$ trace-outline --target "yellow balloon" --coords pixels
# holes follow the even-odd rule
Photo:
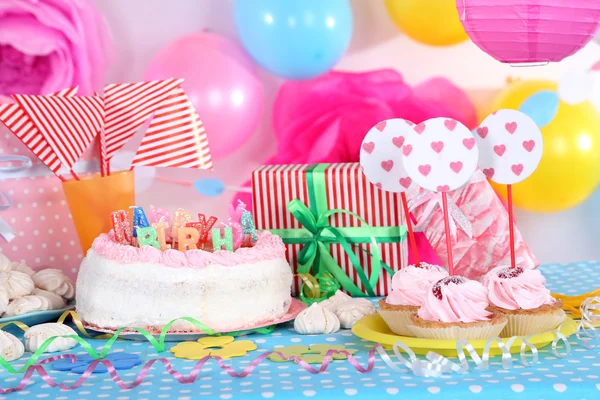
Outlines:
[[[544,152],[537,170],[523,182],[513,185],[513,205],[532,211],[541,212],[556,212],[576,206],[590,196],[600,182],[600,115],[594,105],[588,101],[573,105],[560,101],[558,111],[554,119],[541,129],[544,142]],[[557,86],[555,82],[543,80],[527,80],[513,82],[499,94],[493,106],[492,111],[505,108],[518,110],[525,99],[541,90],[556,90]],[[506,199],[506,186],[492,183],[497,193]]]
[[[456,0],[386,0],[385,2],[388,13],[396,25],[411,38],[422,43],[435,46],[447,46],[462,42],[468,37],[460,21],[456,5]]]

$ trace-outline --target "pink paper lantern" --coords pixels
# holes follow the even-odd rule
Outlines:
[[[456,0],[458,12],[465,30],[470,38],[479,48],[499,61],[512,64],[557,62],[577,52],[591,40],[598,29],[600,21],[600,0]]]

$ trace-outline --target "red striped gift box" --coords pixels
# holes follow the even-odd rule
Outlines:
[[[261,167],[254,171],[252,180],[253,192],[253,209],[257,228],[265,230],[285,230],[302,229],[301,223],[287,210],[287,204],[294,199],[298,199],[314,211],[314,204],[310,204],[308,172],[318,166],[325,180],[323,197],[326,197],[327,210],[317,210],[321,212],[336,209],[348,210],[360,215],[372,228],[383,227],[403,227],[405,217],[401,210],[400,195],[382,191],[367,180],[358,163],[339,164],[299,165],[271,165]],[[395,271],[406,265],[407,255],[406,240],[393,243],[378,243],[381,259]],[[346,274],[364,292],[366,292],[349,257],[340,244],[329,244],[330,253]],[[365,243],[353,247],[354,252],[367,275],[370,276],[372,269],[371,244]],[[360,227],[361,223],[356,218],[346,214],[339,213],[330,216],[330,226],[338,228]],[[386,296],[391,288],[389,274],[383,270],[374,290],[377,296]],[[303,245],[299,244],[287,244],[289,261],[294,271],[298,269],[298,255]],[[298,295],[301,285],[300,279],[295,279],[292,290],[294,295]]]

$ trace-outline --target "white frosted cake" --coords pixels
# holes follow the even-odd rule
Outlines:
[[[240,248],[234,252],[224,251],[208,252],[201,250],[190,250],[183,252],[171,249],[162,251],[150,246],[137,247],[117,243],[111,235],[104,234],[96,239],[81,266],[77,281],[77,313],[86,324],[109,330],[124,327],[140,327],[156,331],[174,319],[182,317],[192,317],[214,330],[222,332],[244,329],[281,318],[288,312],[291,302],[292,273],[285,256],[285,246],[280,238],[268,232],[260,232],[254,247]],[[177,330],[197,329],[187,322],[179,321],[172,327]]]

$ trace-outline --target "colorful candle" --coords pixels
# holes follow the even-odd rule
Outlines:
[[[234,250],[235,250],[241,247],[244,238],[244,234],[242,226],[238,223],[234,222],[231,222],[227,225],[232,229],[233,235],[233,244]]]
[[[253,242],[255,242],[258,240],[258,236],[257,231],[255,227],[254,220],[252,214],[248,211],[243,211],[241,218],[241,225],[243,229],[244,235],[249,234]]]
[[[137,236],[139,247],[148,246],[152,246],[160,250],[161,246],[158,240],[157,230],[153,227],[139,227],[135,229]]]
[[[173,219],[171,231],[172,239],[174,244],[178,236],[179,229],[185,227],[187,223],[192,220],[192,215],[184,209],[177,209],[174,214]]]
[[[153,205],[150,205],[150,220],[152,223],[167,222],[167,224],[170,220],[170,214],[168,210],[163,208],[154,207]]]
[[[212,237],[213,247],[214,251],[221,250],[224,246],[226,251],[233,251],[233,233],[231,227],[225,226],[223,229],[223,237],[221,234],[221,228],[212,228]]]
[[[200,233],[196,228],[192,227],[183,227],[178,229],[178,249],[183,252],[188,250],[197,249],[197,244],[199,239]]]
[[[185,227],[192,227],[197,229],[199,233],[199,237],[198,244],[202,245],[209,240],[209,233],[218,220],[218,217],[211,216],[207,221],[204,214],[199,213],[198,215],[199,221],[190,222],[186,223]]]
[[[111,213],[111,219],[113,227],[115,238],[118,243],[125,244],[132,244],[132,233],[131,224],[129,218],[129,213],[123,210],[119,210],[119,211]]]
[[[142,207],[138,207],[137,206],[133,207],[130,208],[133,208],[133,237],[137,237],[137,228],[143,228],[150,227],[150,225],[147,218],[145,213]]]
[[[157,239],[159,243],[160,249],[160,250],[164,251],[170,249],[171,249],[172,246],[166,242],[166,237],[167,229],[169,228],[168,223],[163,221],[164,222],[154,223],[153,222],[152,227],[154,227],[157,233]]]

